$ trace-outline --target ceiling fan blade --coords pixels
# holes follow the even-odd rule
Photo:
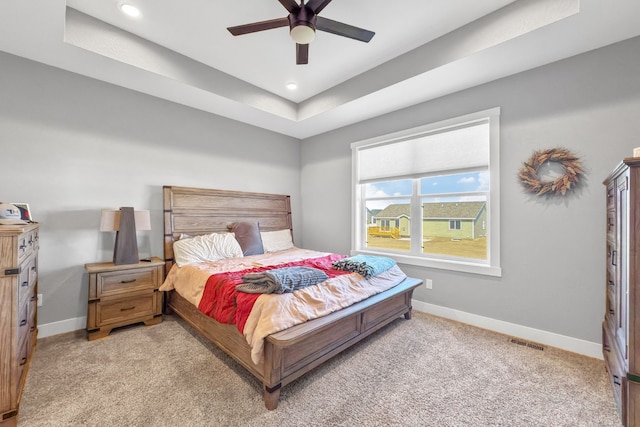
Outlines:
[[[296,64],[300,65],[304,64],[308,64],[308,60],[309,46],[308,44],[296,44]]]
[[[289,25],[289,21],[287,17],[264,21],[263,21],[242,25],[227,28],[229,32],[235,36],[256,32],[287,26]]]
[[[353,26],[329,19],[323,17],[317,16],[316,29],[349,38],[368,43],[375,34],[374,32]]]
[[[279,0],[279,2],[291,13],[295,12],[293,11],[297,9],[301,6],[294,0]]]
[[[308,7],[316,14],[320,13],[332,0],[309,0],[306,5]]]

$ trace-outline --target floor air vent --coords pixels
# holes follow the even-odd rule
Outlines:
[[[521,340],[517,338],[512,338],[511,337],[510,342],[521,346],[525,346],[533,349],[543,351],[544,347],[540,344],[532,343]]]

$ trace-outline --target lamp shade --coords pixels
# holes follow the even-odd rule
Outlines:
[[[116,236],[113,259],[114,264],[118,265],[123,264],[135,264],[139,263],[136,230],[151,230],[149,210],[134,211],[133,207],[123,207],[119,210],[102,210],[100,229],[102,231],[116,231]]]

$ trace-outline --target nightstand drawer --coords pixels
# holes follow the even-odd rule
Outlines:
[[[132,297],[122,300],[112,300],[104,302],[98,302],[96,305],[96,325],[100,326],[119,323],[127,323],[139,317],[154,316],[156,307],[156,300],[158,297],[158,292],[154,292],[150,294]]]
[[[107,297],[117,297],[141,291],[157,289],[160,286],[157,268],[140,268],[128,270],[99,273],[97,276],[95,294],[97,298],[101,299]]]

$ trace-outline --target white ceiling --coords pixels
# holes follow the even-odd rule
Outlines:
[[[122,14],[117,6],[124,0],[1,0],[0,5],[0,50],[53,66],[294,137],[305,138],[369,118],[639,35],[640,1],[636,0],[451,0],[443,1],[333,0],[319,15],[376,32],[369,44],[319,31],[309,50],[309,65],[295,65],[295,47],[286,27],[234,37],[226,27],[287,16],[288,12],[277,0],[126,0],[140,8],[143,16],[133,19]],[[290,92],[284,85],[295,81],[300,88]]]

